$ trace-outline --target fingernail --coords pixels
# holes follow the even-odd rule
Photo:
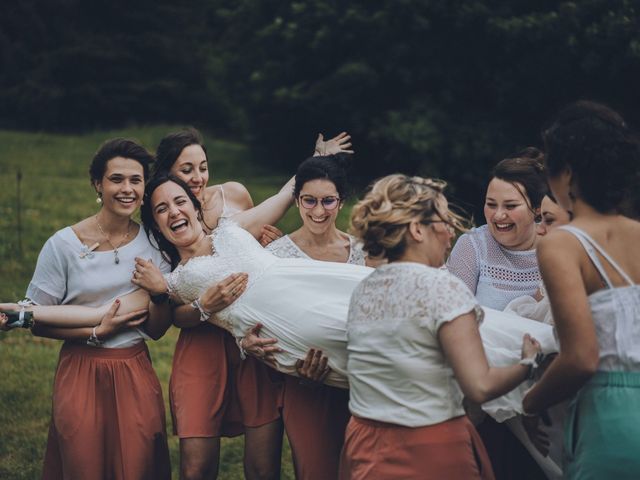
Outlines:
[[[115,302],[116,304],[120,304],[120,299],[116,299]]]

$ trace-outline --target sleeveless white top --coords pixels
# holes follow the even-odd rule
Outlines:
[[[299,246],[292,241],[289,235],[285,235],[264,247],[278,257],[283,258],[302,258],[311,259]],[[366,257],[361,245],[357,243],[354,237],[349,235],[350,248],[348,258],[346,263],[360,265],[366,265]]]
[[[475,295],[480,304],[497,310],[503,310],[509,302],[524,295],[535,295],[541,280],[535,250],[519,251],[508,250],[499,244],[491,234],[487,225],[483,225],[464,234],[458,239],[447,261],[446,268],[453,274],[462,280]]]
[[[150,259],[165,273],[169,271],[170,267],[161,254],[149,241],[141,226],[137,235],[132,241],[118,249],[120,263],[115,265],[113,250],[105,251],[89,251],[88,247],[81,242],[71,227],[66,227],[49,238],[40,252],[32,279],[27,289],[26,296],[38,305],[78,305],[97,307],[108,303],[139,288],[130,282],[136,257]],[[149,338],[141,327],[122,331],[107,339],[101,346],[107,348],[123,348],[131,346]]]
[[[640,285],[636,284],[632,280],[613,259],[594,239],[581,229],[573,226],[566,225],[558,227],[574,235],[581,243],[590,259],[608,287],[595,292],[588,296],[598,341],[600,357],[598,371],[617,371],[640,372]],[[629,285],[622,287],[615,287],[611,282],[597,254],[599,253]]]

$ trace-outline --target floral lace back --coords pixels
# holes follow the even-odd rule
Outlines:
[[[248,274],[248,290],[268,267],[277,260],[271,253],[263,249],[251,234],[229,219],[221,219],[219,226],[214,230],[210,236],[212,243],[212,255],[193,257],[184,264],[179,266],[167,276],[170,288],[184,303],[189,303],[196,299],[210,286],[222,280],[231,274],[244,272]],[[218,314],[219,319],[224,320],[226,312],[242,300],[242,295],[236,302]]]

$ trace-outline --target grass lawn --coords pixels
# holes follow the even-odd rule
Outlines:
[[[95,151],[104,140],[118,135],[137,139],[149,148],[154,149],[162,136],[177,128],[161,125],[79,135],[62,135],[0,131],[0,258],[0,301],[15,301],[23,298],[40,250],[46,239],[56,231],[97,212],[95,194],[88,179],[88,166]],[[39,478],[51,407],[51,389],[60,345],[58,341],[36,338],[24,331],[13,331],[0,334],[0,479],[30,479]],[[208,138],[207,145],[214,184],[232,179],[245,183],[257,203],[276,191],[287,177],[272,175],[263,167],[251,163],[248,150],[241,144]],[[149,344],[155,368],[163,386],[166,402],[168,398],[168,380],[177,330],[172,328],[162,340]],[[223,439],[220,475],[222,479],[242,479],[242,460],[243,438]],[[295,229],[299,222],[297,211],[292,208],[279,226],[285,233]],[[16,174],[20,169],[22,174],[21,191],[21,239],[18,234]],[[178,478],[178,443],[176,437],[169,437],[174,478]],[[284,445],[282,478],[293,478],[289,449]],[[345,227],[348,211],[343,208],[338,224]],[[313,134],[308,148],[312,149]]]

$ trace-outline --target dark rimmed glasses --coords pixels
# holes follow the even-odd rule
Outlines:
[[[325,210],[333,210],[337,208],[340,203],[340,197],[336,196],[327,196],[322,198],[318,198],[311,195],[301,195],[299,198],[300,203],[304,209],[310,209],[315,208],[319,201]]]

